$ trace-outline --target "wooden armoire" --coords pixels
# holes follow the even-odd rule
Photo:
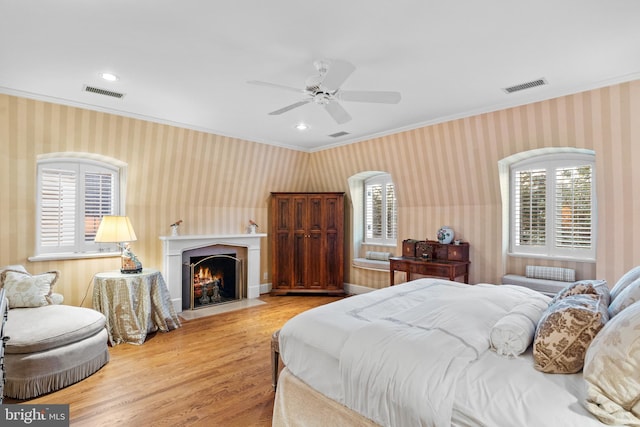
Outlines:
[[[273,192],[271,198],[272,280],[272,294],[279,295],[294,293],[344,294],[343,276],[344,262],[344,193],[335,192],[297,193]]]

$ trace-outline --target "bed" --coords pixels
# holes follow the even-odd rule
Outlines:
[[[425,278],[351,297],[304,312],[287,322],[279,332],[279,351],[285,366],[278,381],[273,418],[273,426],[315,425],[410,426],[514,426],[602,426],[601,418],[612,424],[631,414],[628,408],[610,408],[617,403],[609,399],[607,387],[596,387],[586,381],[582,371],[568,374],[548,374],[533,367],[540,362],[538,355],[534,356],[530,341],[523,342],[520,335],[511,339],[496,339],[496,327],[510,316],[519,319],[509,327],[531,325],[530,335],[554,299],[523,287],[507,285],[478,284],[472,286],[440,279]],[[592,414],[608,404],[606,411],[619,413],[607,419],[608,412],[598,418]],[[607,402],[593,403],[607,394]],[[585,404],[591,394],[591,409]],[[634,406],[623,401],[620,406]],[[597,354],[592,359],[602,362]]]

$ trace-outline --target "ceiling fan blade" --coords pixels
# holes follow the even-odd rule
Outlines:
[[[269,113],[267,114],[271,115],[279,115],[286,112],[311,102],[311,98],[306,100],[300,101]]]
[[[399,92],[387,91],[339,91],[337,96],[340,100],[354,102],[380,103],[393,104],[397,104],[401,99],[401,95]]]
[[[348,62],[341,60],[332,60],[328,65],[326,74],[321,84],[326,88],[332,91],[339,89],[343,82],[352,74],[355,69],[355,66]]]
[[[304,91],[300,89],[283,85],[272,83],[253,80],[249,80],[251,81],[247,81],[247,83],[257,85],[282,89],[299,93],[304,93]]]
[[[333,101],[325,105],[326,110],[338,124],[344,124],[352,119],[348,112],[337,102]]]

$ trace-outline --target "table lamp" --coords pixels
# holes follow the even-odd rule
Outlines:
[[[128,217],[124,216],[104,216],[97,231],[94,241],[101,243],[116,243],[122,252],[121,257],[121,273],[126,274],[140,273],[143,267],[129,247],[128,242],[136,241],[137,238],[130,221]]]

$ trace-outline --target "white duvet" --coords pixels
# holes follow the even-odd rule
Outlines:
[[[508,360],[489,351],[491,328],[515,307],[527,300],[548,302],[548,297],[518,286],[480,284],[472,286],[438,279],[421,279],[412,282],[349,298],[305,312],[286,323],[280,333],[280,352],[285,364],[292,373],[320,392],[384,426],[510,425],[509,402],[505,402],[504,419],[484,418],[475,413],[488,404],[482,400],[491,400],[490,387],[510,387],[508,378],[490,377],[485,385],[479,378],[469,382],[468,375],[482,373],[485,369],[476,367],[480,362],[499,366],[504,362],[516,367],[524,359]],[[588,425],[592,420],[583,408],[577,408],[581,422],[574,425]],[[459,390],[460,385],[481,387],[471,395]],[[566,400],[576,404],[575,390],[569,390]],[[508,394],[519,400],[517,388],[515,384]],[[536,372],[531,365],[532,378],[548,375]],[[493,402],[492,408],[501,408],[500,402]]]

